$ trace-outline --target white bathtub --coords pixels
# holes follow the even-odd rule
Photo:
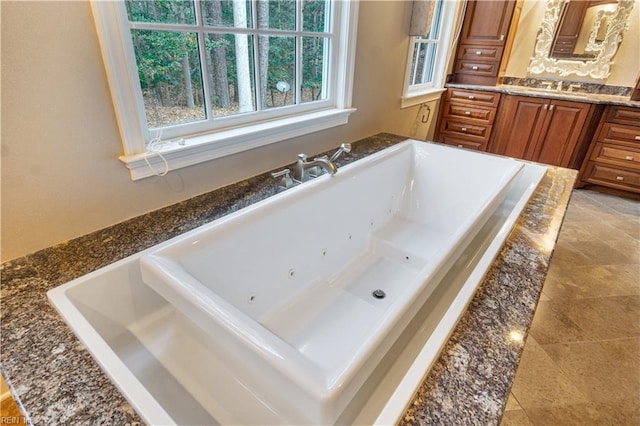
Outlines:
[[[48,291],[49,299],[102,368],[147,424],[292,424],[330,422],[342,411],[336,423],[379,424],[396,423],[456,324],[546,169],[540,166],[410,140],[342,168],[335,177],[324,176],[181,236]],[[196,271],[196,265],[181,264],[180,255],[207,246],[216,256],[205,261],[230,280],[244,273],[260,281],[217,290],[204,271]],[[285,231],[275,232],[270,226],[258,232],[272,233],[272,240],[240,244],[258,224],[283,224]],[[448,186],[440,202],[425,203],[430,193]],[[386,291],[385,299],[374,299],[370,292],[378,287]],[[474,213],[470,203],[476,204],[477,216],[465,222],[461,212]],[[512,179],[497,168],[521,168]],[[358,314],[367,320],[335,323]],[[478,193],[490,181],[498,185],[482,195]],[[282,285],[271,293],[263,289],[267,283]],[[373,209],[365,221],[354,220],[369,208]],[[312,208],[310,214],[297,214],[305,204]],[[150,268],[143,283],[141,262]],[[185,282],[194,286],[194,293],[182,291]],[[330,200],[317,201],[326,189]],[[296,389],[298,394],[289,401],[284,397]],[[217,243],[230,249],[215,253]],[[292,224],[310,221],[302,230]],[[239,240],[224,234],[231,228]],[[432,162],[440,153],[449,159]],[[191,299],[197,292],[204,297],[199,301]],[[486,169],[471,166],[485,161]],[[444,248],[434,253],[434,243]],[[187,274],[186,282],[175,279]],[[166,293],[162,297],[152,286]],[[300,253],[311,256],[306,262]],[[179,276],[166,277],[172,271]]]
[[[169,242],[141,257],[142,280],[217,342],[211,350],[237,378],[289,422],[328,424],[336,422],[354,397],[366,398],[365,382],[444,275],[504,199],[510,182],[523,166],[521,162],[409,140],[344,167],[334,176],[326,175],[237,212]]]

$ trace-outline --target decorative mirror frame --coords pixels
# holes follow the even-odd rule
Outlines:
[[[606,79],[611,73],[612,59],[615,55],[622,40],[623,32],[628,28],[628,19],[634,4],[634,0],[618,0],[618,6],[612,16],[608,26],[604,42],[598,50],[597,57],[592,60],[568,60],[549,57],[554,37],[555,26],[559,21],[564,4],[569,0],[548,0],[544,17],[537,36],[537,40],[534,50],[534,55],[531,59],[528,71],[533,74],[556,73],[563,77],[573,74],[580,76],[589,76],[595,79]]]

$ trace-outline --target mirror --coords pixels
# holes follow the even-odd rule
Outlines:
[[[622,40],[623,33],[627,27],[630,13],[634,5],[634,0],[598,0],[594,1],[574,0],[548,0],[545,12],[538,34],[533,56],[530,61],[529,72],[533,74],[551,73],[567,76],[573,74],[580,76],[587,76],[597,79],[604,79],[609,76],[612,61]]]

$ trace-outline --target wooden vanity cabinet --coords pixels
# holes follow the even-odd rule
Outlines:
[[[484,0],[470,0],[467,4],[454,66],[453,82],[465,84],[473,84],[495,86],[497,79],[501,61],[516,2],[515,0],[502,1]]]
[[[444,94],[435,140],[451,145],[482,151],[486,151],[491,136],[498,105],[501,97],[500,93],[449,88]]]
[[[558,166],[578,169],[582,160],[580,153],[584,154],[584,150],[580,150],[579,144],[585,137],[589,130],[588,124],[594,113],[594,109],[591,104],[551,99],[508,95],[503,98],[494,138],[490,147],[491,152],[512,157]]]
[[[592,184],[640,194],[640,108],[634,108],[618,106],[607,106],[597,131],[589,148],[586,159],[580,173],[580,186]]]

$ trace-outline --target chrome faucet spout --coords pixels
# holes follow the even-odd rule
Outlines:
[[[319,167],[331,175],[335,174],[338,170],[335,164],[330,160],[322,158],[317,158],[312,161],[305,164],[309,167]]]
[[[312,161],[307,161],[307,156],[304,154],[299,154],[293,175],[294,180],[301,182],[305,182],[311,178],[322,174],[318,170],[318,168],[323,170],[331,175],[337,173],[337,167],[333,162],[326,158],[316,158]]]

